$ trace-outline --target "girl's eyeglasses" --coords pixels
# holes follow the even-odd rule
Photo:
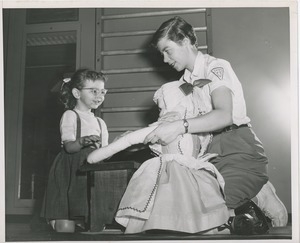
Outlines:
[[[101,90],[94,88],[81,88],[81,90],[90,90],[91,93],[95,96],[101,95],[102,96],[106,95],[106,94],[108,90],[106,89],[101,89]]]

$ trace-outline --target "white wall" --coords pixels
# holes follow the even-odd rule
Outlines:
[[[291,212],[291,167],[290,116],[291,116],[289,103],[291,99],[289,70],[290,66],[289,59],[290,55],[289,48],[289,12],[288,8],[221,8],[223,9],[212,9],[213,56],[230,61],[243,86],[247,105],[248,113],[251,119],[254,130],[264,145],[266,153],[269,158],[269,172],[270,180],[274,185],[279,196],[286,206],[289,212]]]

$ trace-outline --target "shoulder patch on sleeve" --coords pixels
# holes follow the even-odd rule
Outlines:
[[[223,79],[224,70],[223,67],[218,67],[214,68],[210,71],[215,75],[221,80]]]

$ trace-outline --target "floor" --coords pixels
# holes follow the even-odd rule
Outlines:
[[[207,240],[238,240],[245,239],[251,240],[287,239],[292,239],[292,228],[290,224],[286,227],[271,228],[267,234],[261,235],[255,235],[245,236],[221,234],[215,235],[188,234],[175,232],[169,233],[163,232],[132,234],[128,234],[124,235],[121,231],[112,229],[101,232],[94,232],[68,233],[58,233],[52,232],[47,229],[38,229],[32,230],[29,223],[21,222],[17,223],[13,222],[8,223],[6,223],[5,236],[5,241],[8,242],[33,241],[140,241],[140,240],[152,242],[153,241],[159,241],[163,240],[172,241],[172,240],[176,241]]]

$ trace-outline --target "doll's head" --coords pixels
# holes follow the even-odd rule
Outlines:
[[[71,78],[67,78],[63,80],[64,82],[61,89],[61,95],[60,100],[64,105],[66,109],[73,109],[76,105],[78,101],[78,95],[77,93],[83,90],[87,90],[91,95],[95,96],[102,96],[101,104],[103,102],[106,91],[104,88],[104,84],[107,80],[106,76],[102,73],[87,69],[79,69],[73,74]],[[86,86],[92,86],[97,83],[100,88],[88,87]],[[96,98],[94,102],[96,106]]]

